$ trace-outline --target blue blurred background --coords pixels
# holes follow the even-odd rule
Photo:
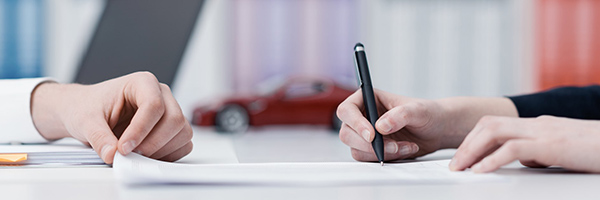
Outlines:
[[[44,44],[45,22],[44,23],[45,12],[44,2],[40,0],[0,0],[0,78],[40,77],[43,73],[44,51]]]

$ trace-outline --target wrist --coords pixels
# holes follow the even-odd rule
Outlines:
[[[436,100],[442,108],[444,115],[443,121],[445,121],[446,127],[446,140],[445,148],[457,148],[482,117],[487,115],[498,116],[518,117],[518,113],[515,106],[509,98],[491,98],[469,97],[454,97],[452,98],[448,98]]]
[[[462,142],[470,130],[467,130],[467,120],[464,119],[467,107],[461,105],[461,100],[458,98],[446,98],[442,99],[435,100],[441,109],[440,123],[443,123],[442,130],[440,130],[440,133],[444,134],[442,138],[441,145],[441,149],[448,148],[457,148]]]
[[[55,140],[70,136],[61,120],[58,111],[64,109],[59,106],[61,101],[59,98],[63,95],[60,94],[61,88],[65,86],[57,83],[49,82],[47,83],[42,83],[33,90],[30,103],[32,120],[36,128],[41,136],[49,140]]]

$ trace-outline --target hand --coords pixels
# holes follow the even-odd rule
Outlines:
[[[167,85],[158,82],[154,75],[148,72],[139,72],[91,85],[45,83],[38,86],[32,94],[31,106],[32,118],[35,125],[40,134],[47,139],[52,140],[68,137],[73,137],[91,146],[106,163],[112,163],[114,155],[117,150],[124,155],[134,151],[148,157],[168,161],[176,161],[192,151],[192,130]]]
[[[490,116],[481,119],[459,147],[450,165],[451,170],[463,170],[469,167],[475,172],[493,172],[502,166],[519,159],[523,165],[531,167],[559,166],[573,170],[591,172],[600,172],[600,157],[596,156],[600,149],[598,142],[600,138],[600,121],[582,120],[544,116],[533,118],[494,117]]]
[[[392,94],[379,90],[375,90],[375,95],[378,107],[378,112],[382,115],[376,123],[377,130],[383,135],[384,143],[385,160],[394,160],[417,157],[430,153],[442,148],[449,148],[453,146],[458,146],[459,142],[454,145],[450,142],[457,141],[462,141],[462,137],[452,138],[450,128],[447,123],[451,120],[446,120],[447,116],[444,108],[436,101],[409,98]],[[363,114],[364,107],[361,90],[358,90],[338,106],[337,114],[343,123],[340,132],[339,136],[342,142],[351,147],[351,152],[354,159],[361,161],[377,161],[371,143],[374,137],[374,131],[373,127]]]

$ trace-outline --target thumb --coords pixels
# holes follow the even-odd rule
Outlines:
[[[85,127],[82,131],[82,134],[90,144],[103,161],[108,164],[112,164],[116,150],[117,150],[116,145],[118,140],[104,119],[99,120],[88,120],[87,123],[81,124]]]
[[[426,125],[429,120],[430,116],[426,110],[424,104],[420,103],[411,103],[395,107],[382,115],[376,123],[376,127],[378,131],[382,134],[387,135],[398,131],[406,126],[421,127]]]

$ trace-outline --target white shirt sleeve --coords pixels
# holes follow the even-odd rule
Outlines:
[[[48,141],[38,133],[33,123],[30,110],[31,95],[36,86],[44,82],[53,81],[47,78],[32,78],[30,79],[22,79],[0,80],[0,143],[12,143],[16,142],[23,143],[43,143]]]

